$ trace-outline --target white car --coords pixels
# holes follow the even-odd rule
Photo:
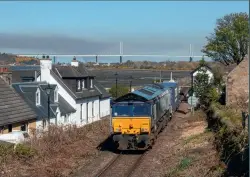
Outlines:
[[[0,135],[0,141],[3,141],[16,144],[21,143],[25,141],[29,138],[29,134],[25,131],[13,131],[13,132],[5,134]]]

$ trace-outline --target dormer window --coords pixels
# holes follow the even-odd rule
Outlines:
[[[79,79],[77,82],[77,89],[80,90],[81,88],[81,81]]]
[[[90,79],[90,88],[93,88],[93,79]]]
[[[58,102],[58,87],[56,87],[54,91],[54,102]]]
[[[38,88],[36,92],[36,106],[40,105],[40,89]]]
[[[82,80],[82,89],[86,88],[85,87],[85,80]]]

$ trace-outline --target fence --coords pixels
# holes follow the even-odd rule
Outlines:
[[[246,112],[242,111],[242,126],[244,130],[246,126],[246,120],[248,124],[248,128],[249,126],[249,114]],[[249,127],[248,130],[249,132]]]

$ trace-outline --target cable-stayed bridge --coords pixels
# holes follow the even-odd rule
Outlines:
[[[188,55],[176,55],[158,54],[123,54],[123,44],[124,43],[120,42],[120,54],[52,54],[54,53],[48,54],[50,53],[42,54],[21,54],[16,54],[20,56],[45,57],[47,56],[52,57],[55,59],[57,57],[82,57],[80,58],[89,57],[95,57],[96,63],[98,63],[98,58],[101,57],[120,57],[120,63],[124,62],[122,61],[123,57],[151,57],[168,58],[196,58],[207,57],[198,55],[194,56],[193,53],[191,43],[190,46],[190,54]]]

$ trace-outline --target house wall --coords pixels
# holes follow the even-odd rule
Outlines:
[[[42,119],[38,119],[36,122],[36,130],[43,130],[43,123]]]
[[[70,124],[75,124],[79,126],[82,125],[93,122],[100,119],[100,117],[102,117],[108,115],[110,110],[109,105],[110,107],[110,103],[109,99],[101,100],[100,102],[99,97],[88,98],[77,101],[75,101],[75,100],[62,86],[63,83],[57,82],[54,77],[50,74],[50,70],[47,69],[52,67],[48,65],[51,63],[46,60],[42,60],[40,61],[44,64],[42,65],[41,66],[41,77],[38,77],[38,80],[45,81],[50,83],[51,84],[56,84],[58,87],[58,92],[76,111],[77,112],[71,114],[70,117]],[[64,116],[59,115],[61,116],[56,118],[58,118],[58,124],[60,121],[60,124],[65,124],[64,121]],[[38,126],[42,126],[42,121],[38,121]],[[43,74],[48,75],[49,73],[49,77],[44,77]],[[94,108],[94,112],[92,114],[92,112],[93,107]]]
[[[213,77],[213,74],[210,70],[206,70],[206,73],[209,77],[210,82]],[[193,74],[193,83],[194,81],[194,80],[198,73],[199,73],[201,72],[197,70],[197,72],[196,70]]]
[[[105,116],[110,115],[110,98],[105,98],[107,99],[100,100],[100,117],[104,117]]]
[[[29,134],[30,132],[32,129],[32,128],[36,128],[36,120],[34,119],[35,120],[30,120],[25,122],[13,123],[12,126],[12,131],[21,131],[21,127],[23,124],[27,124],[27,130]],[[8,125],[6,125],[6,126],[2,132],[1,133],[3,134],[10,133],[8,130]]]
[[[100,119],[99,106],[100,108],[99,101],[99,97],[92,97],[94,98],[89,98],[85,100],[79,101],[77,103],[76,116],[77,118],[75,122],[79,125],[83,125],[89,123],[91,123],[95,121]],[[82,115],[82,123],[81,120],[81,113]],[[91,109],[94,108],[94,110]]]
[[[226,88],[226,104],[228,105],[232,105],[238,103],[236,102],[247,100],[249,96],[249,87],[248,83],[249,75],[248,70],[249,60],[247,59],[245,59],[229,73],[227,77]]]

